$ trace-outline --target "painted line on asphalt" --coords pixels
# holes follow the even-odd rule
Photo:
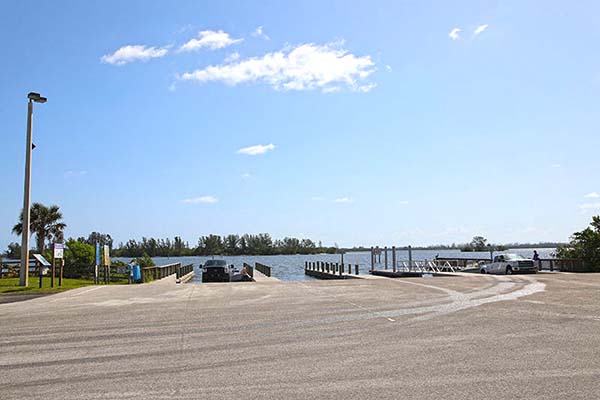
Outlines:
[[[390,322],[397,322],[393,319],[380,314],[380,312],[373,310],[352,302],[342,298],[341,300],[346,303],[351,305],[376,317],[377,318],[382,318],[387,320]],[[306,285],[300,281],[297,281],[299,285],[307,289],[316,291],[321,293],[329,297],[339,299],[342,297],[329,293],[319,288],[311,286]]]
[[[87,290],[81,291],[77,293],[71,295],[68,297],[75,297],[83,294],[88,293],[92,291],[104,288],[106,286],[96,286],[98,287],[94,287]]]

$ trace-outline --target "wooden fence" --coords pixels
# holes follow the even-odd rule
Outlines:
[[[584,260],[574,259],[540,259],[538,264],[540,269],[553,271],[556,270],[563,272],[590,272],[583,261]]]
[[[271,277],[271,269],[270,267],[260,263],[256,262],[255,265],[256,270],[268,277]]]
[[[187,264],[189,265],[180,266],[176,271],[176,278],[178,279],[183,277],[192,272],[193,272],[193,264]]]
[[[142,283],[151,281],[161,279],[174,274],[177,274],[179,269],[181,268],[181,263],[175,263],[159,266],[145,267],[141,269],[141,279]]]
[[[244,262],[243,265],[243,266],[245,269],[247,274],[252,278],[254,277],[254,267],[251,266],[251,265]]]

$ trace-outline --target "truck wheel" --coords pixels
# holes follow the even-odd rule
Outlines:
[[[481,269],[480,272],[482,274],[486,274],[486,273],[485,269]]]
[[[511,266],[507,266],[506,269],[506,275],[511,275],[513,274],[513,270],[512,270]]]

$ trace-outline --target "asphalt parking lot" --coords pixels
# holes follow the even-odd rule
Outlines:
[[[5,399],[361,399],[387,398],[392,399],[589,399],[600,398],[600,274],[545,273],[534,275],[495,276],[471,274],[449,277],[394,279],[377,277],[337,281],[307,281],[224,284],[175,284],[172,279],[145,285],[129,286],[89,287],[18,303],[0,304],[0,398]]]

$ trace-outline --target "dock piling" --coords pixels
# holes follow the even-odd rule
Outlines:
[[[388,248],[386,245],[384,248],[384,258],[385,270],[389,269],[388,268]]]

